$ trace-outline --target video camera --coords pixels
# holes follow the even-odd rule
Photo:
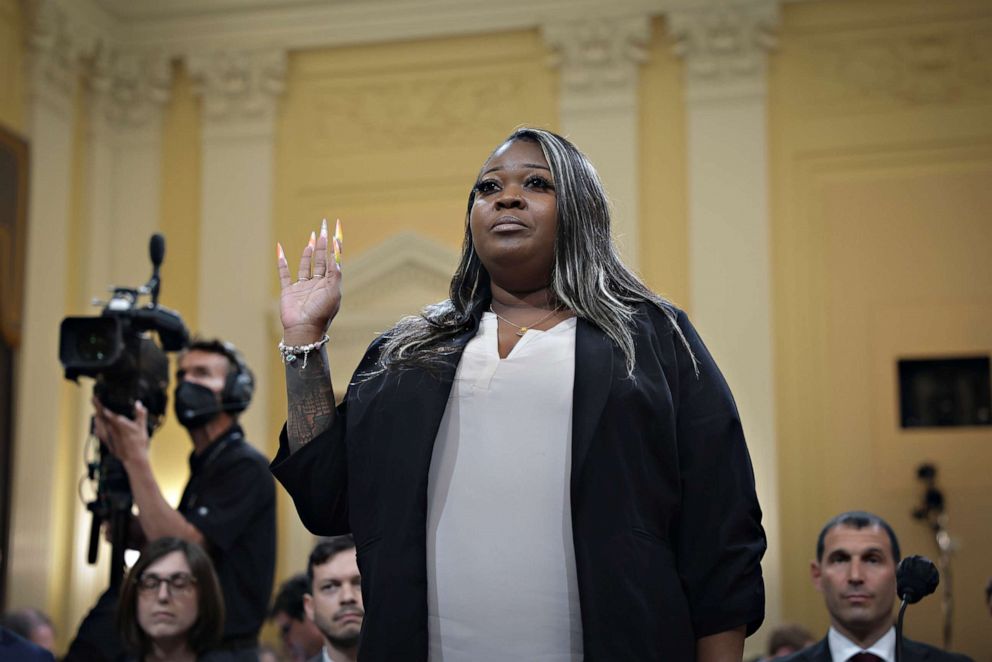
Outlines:
[[[161,234],[153,234],[148,248],[154,272],[147,284],[136,288],[114,287],[112,296],[98,316],[66,317],[60,327],[59,356],[67,379],[77,382],[80,375],[95,379],[94,392],[102,405],[117,413],[133,419],[135,402],[141,400],[149,412],[149,436],[165,411],[169,378],[167,352],[179,351],[188,345],[189,333],[179,314],[158,304],[160,285],[159,269],[164,257],[165,243]],[[112,549],[111,584],[116,587],[123,574],[123,557],[133,500],[127,474],[119,462],[101,442],[98,462],[87,463],[87,477],[96,483],[96,498],[86,505],[93,515],[89,545],[88,561],[92,564],[96,562],[101,524],[109,521]],[[143,306],[138,305],[140,296],[151,296],[151,302]],[[150,337],[150,331],[157,334],[161,347]]]
[[[96,381],[96,392],[104,406],[122,415],[132,416],[135,399],[140,399],[139,381],[143,355],[148,356],[141,348],[146,332],[156,331],[163,351],[170,352],[181,350],[188,344],[189,333],[180,316],[175,312],[158,305],[160,283],[159,268],[164,257],[165,245],[163,236],[155,233],[150,240],[150,254],[154,272],[148,283],[138,288],[114,287],[111,299],[106,304],[100,316],[78,317],[66,317],[61,324],[59,356],[67,379],[78,381],[79,376],[93,377]],[[137,307],[140,295],[151,295],[153,301],[145,306]]]

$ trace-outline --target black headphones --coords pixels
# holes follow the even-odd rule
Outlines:
[[[221,396],[222,410],[236,414],[245,410],[250,404],[254,390],[254,376],[241,354],[233,344],[228,342],[222,342],[223,354],[229,359],[232,368],[228,373]]]

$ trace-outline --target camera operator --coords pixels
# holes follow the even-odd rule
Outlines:
[[[133,419],[110,411],[94,396],[94,432],[124,466],[139,513],[137,519],[144,537],[150,540],[170,535],[194,542],[208,550],[216,570],[227,607],[222,648],[228,653],[221,659],[256,660],[257,634],[263,623],[272,586],[275,558],[275,491],[267,460],[246,442],[237,417],[249,404],[254,386],[252,374],[233,345],[216,340],[196,340],[179,356],[174,406],[178,420],[188,431],[194,448],[189,460],[191,474],[177,510],[170,508],[153,473],[149,459],[148,410],[141,401],[135,403]]]

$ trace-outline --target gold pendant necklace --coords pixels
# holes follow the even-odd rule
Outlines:
[[[557,307],[544,317],[536,322],[528,326],[522,326],[518,325],[497,313],[496,313],[491,303],[490,310],[497,318],[518,329],[515,334],[519,337],[523,337],[526,332],[546,321],[561,311],[561,307]]]

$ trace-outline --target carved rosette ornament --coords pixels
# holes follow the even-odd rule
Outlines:
[[[615,94],[635,91],[638,79],[638,65],[647,60],[647,46],[651,32],[650,17],[646,16],[604,17],[550,24],[543,26],[543,37],[553,52],[550,64],[560,68],[563,94],[584,97],[608,97]]]
[[[767,53],[777,45],[776,32],[779,21],[779,0],[692,0],[672,7],[666,13],[669,32],[676,40],[675,53],[685,61],[688,86],[718,91],[721,86],[728,91],[751,87],[763,93],[767,62]]]
[[[262,50],[222,51],[192,55],[186,60],[196,85],[196,91],[204,99],[204,113],[208,121],[225,122],[252,120],[271,120],[274,116],[277,100],[284,90],[287,65],[287,56],[285,50],[279,49]]]

